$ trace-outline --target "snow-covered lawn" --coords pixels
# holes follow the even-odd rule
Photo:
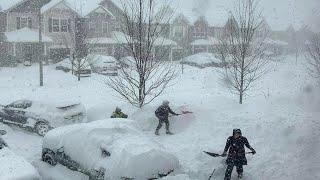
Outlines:
[[[38,66],[10,68],[0,68],[0,89],[1,95],[0,104],[6,104],[19,99],[28,99],[54,102],[75,100],[83,103],[86,107],[89,121],[104,119],[110,116],[114,107],[119,106],[143,127],[144,133],[163,145],[167,151],[176,155],[182,166],[176,177],[168,177],[167,179],[183,180],[192,179],[207,179],[214,167],[216,171],[212,179],[223,179],[225,167],[223,158],[212,158],[203,153],[204,150],[218,153],[222,153],[227,137],[231,135],[233,128],[241,128],[244,134],[257,152],[256,156],[248,155],[248,164],[244,170],[244,180],[311,180],[320,179],[319,165],[320,159],[320,125],[319,121],[320,113],[320,89],[316,87],[316,83],[308,76],[304,65],[306,61],[302,56],[296,65],[294,57],[288,56],[278,62],[271,62],[270,71],[253,89],[243,105],[239,105],[237,96],[230,94],[228,89],[222,84],[217,68],[200,69],[186,66],[185,71],[161,97],[145,108],[139,110],[120,100],[112,90],[106,87],[103,81],[105,77],[95,74],[78,82],[76,77],[60,71],[56,71],[54,66],[45,66],[45,87],[38,87]],[[24,157],[35,165],[44,179],[87,179],[80,174],[72,172],[61,166],[52,167],[40,162],[42,141],[41,137],[16,128],[17,127],[0,126],[9,132],[3,137],[15,153]],[[171,126],[174,136],[165,136],[163,130],[160,137],[154,136],[154,129],[158,123],[154,115],[154,109],[165,99],[170,100],[174,110],[186,109],[194,112],[194,114],[171,119]]]

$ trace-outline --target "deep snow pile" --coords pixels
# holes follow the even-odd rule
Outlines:
[[[131,120],[115,119],[107,119],[84,124],[78,124],[55,129],[49,132],[45,137],[43,143],[43,148],[47,148],[56,152],[59,148],[63,147],[64,152],[88,171],[95,169],[99,169],[102,167],[106,169],[106,179],[119,179],[122,177],[129,177],[137,179],[146,179],[155,177],[159,174],[166,174],[172,170],[178,169],[179,165],[179,161],[174,155],[167,153],[161,145],[155,142],[140,132],[137,123]],[[101,154],[103,149],[110,153],[110,157],[103,157]]]
[[[36,169],[28,162],[22,157],[19,156],[15,154],[8,148],[4,148],[0,150],[0,160],[1,164],[0,169],[0,179],[3,180],[38,180],[40,177]]]

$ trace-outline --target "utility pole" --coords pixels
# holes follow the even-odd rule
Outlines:
[[[41,8],[41,0],[38,0],[38,9],[39,7],[38,11],[39,27],[39,43],[38,56],[39,66],[40,82],[40,86],[43,86],[44,82],[43,84],[43,62],[42,55],[43,51],[42,46],[42,25]]]

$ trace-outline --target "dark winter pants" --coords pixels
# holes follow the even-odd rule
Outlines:
[[[224,180],[230,180],[231,178],[232,173],[234,166],[235,165],[228,165],[226,171]],[[237,172],[238,174],[242,174],[243,172],[243,166],[241,165],[237,166],[236,165]]]
[[[156,129],[156,131],[158,131],[162,128],[162,124],[165,123],[166,127],[166,131],[169,132],[170,130],[169,129],[170,123],[169,125],[169,120],[167,119],[159,119],[159,123]]]

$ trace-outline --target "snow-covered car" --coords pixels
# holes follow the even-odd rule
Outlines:
[[[19,156],[12,152],[9,148],[6,147],[0,150],[0,160],[1,164],[0,169],[0,179],[3,180],[39,180],[40,178],[39,174],[35,168],[28,162],[23,158]]]
[[[157,143],[146,136],[138,130],[139,128],[135,121],[119,119],[107,119],[88,123],[83,123],[57,128],[49,132],[44,138],[43,143],[42,160],[54,166],[59,163],[67,167],[72,170],[80,172],[88,175],[90,179],[100,180],[105,179],[120,180],[130,180],[135,179],[140,180],[151,179],[155,179],[169,175],[171,173],[179,167],[179,161],[175,156],[167,152]]]
[[[78,75],[80,72],[80,76],[83,77],[90,77],[92,72],[90,65],[87,61],[83,60],[80,61],[82,62],[78,62],[76,61],[72,63],[69,58],[67,58],[62,61],[57,63],[56,66],[56,70],[60,70],[66,72],[66,73],[69,72],[73,69],[74,71],[74,75]],[[78,67],[80,68],[77,68]]]
[[[0,169],[0,179],[3,180],[39,180],[40,178],[39,174],[31,164],[29,163],[23,158],[15,154],[8,148],[6,143],[5,142],[1,137],[1,136],[6,134],[6,131],[2,130],[0,132],[0,160],[1,164]]]
[[[96,73],[109,76],[117,76],[118,74],[117,60],[113,57],[111,56],[97,55],[93,54],[88,56],[89,62],[93,71]]]
[[[16,125],[22,128],[33,131],[37,133],[43,137],[49,130],[60,126],[83,122],[86,118],[86,112],[84,107],[81,103],[75,102],[65,102],[57,104],[51,104],[28,100],[20,100],[4,106],[0,106],[0,122],[7,124]]]
[[[119,62],[119,66],[122,67],[126,68],[130,68],[134,67],[135,63],[135,61],[133,57],[132,56],[129,56],[121,58],[118,62]]]

